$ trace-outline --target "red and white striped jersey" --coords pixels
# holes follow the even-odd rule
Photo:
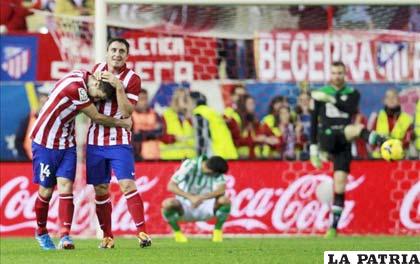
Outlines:
[[[118,127],[107,127],[91,122],[88,132],[88,137],[87,142],[89,145],[108,146],[112,145],[131,144],[131,132],[124,128]],[[127,69],[125,65],[121,70],[119,74],[116,75],[123,83],[128,100],[134,105],[137,103],[139,94],[141,87],[141,79],[134,71]],[[95,105],[99,113],[119,119],[123,118],[122,117],[121,113],[118,109],[117,99],[115,98],[111,100],[97,102]],[[93,71],[94,73],[108,70],[107,63],[99,63],[94,66]]]
[[[86,84],[89,73],[86,71],[72,71],[57,82],[48,99],[42,108],[31,132],[31,138],[36,143],[44,146],[50,149],[65,149],[75,146],[75,134],[74,130],[75,124],[75,117],[79,112],[79,110],[90,105],[92,102],[89,98]]]

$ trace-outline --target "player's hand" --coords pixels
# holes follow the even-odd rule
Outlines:
[[[322,102],[335,104],[336,102],[336,100],[334,96],[332,96],[320,91],[312,91],[311,94],[311,96],[314,100]]]
[[[319,156],[319,152],[318,145],[314,144],[311,144],[310,147],[310,159],[311,163],[314,167],[319,169],[320,168],[322,167],[322,163]]]
[[[189,199],[191,203],[193,208],[197,208],[204,200],[203,197],[202,197],[198,195],[194,196],[194,195],[190,197],[189,198]]]
[[[122,123],[123,123],[122,127],[130,131],[131,131],[132,125],[133,124],[132,121],[131,117],[127,118],[122,119]]]
[[[116,76],[109,72],[108,71],[104,71],[103,73],[102,71],[100,77],[102,81],[107,82],[113,86],[114,88],[118,88],[122,87],[122,82]]]

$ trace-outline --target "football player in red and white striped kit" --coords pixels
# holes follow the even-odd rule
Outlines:
[[[151,239],[146,230],[143,202],[135,183],[135,173],[133,149],[131,145],[131,131],[123,128],[108,128],[93,121],[88,130],[88,142],[86,155],[87,183],[94,185],[95,195],[96,211],[100,226],[103,232],[103,238],[99,246],[101,248],[114,248],[114,243],[111,222],[112,207],[108,188],[111,178],[111,169],[114,173],[127,202],[127,207],[137,229],[136,234],[141,248],[151,246]],[[100,63],[94,66],[93,73],[99,78],[115,87],[116,95],[114,99],[96,103],[96,105],[100,113],[117,118],[125,118],[130,117],[137,102],[141,87],[141,79],[135,72],[127,68],[126,63],[129,51],[129,44],[124,38],[115,38],[108,41],[106,63]]]
[[[73,71],[57,82],[48,99],[42,108],[31,132],[33,160],[33,182],[39,185],[38,197],[35,202],[35,208],[37,227],[35,237],[43,250],[54,250],[55,246],[50,237],[46,227],[48,215],[49,203],[56,184],[59,194],[59,210],[58,214],[59,222],[60,242],[58,248],[63,249],[74,249],[74,243],[69,235],[74,211],[73,196],[73,185],[76,167],[75,118],[80,111],[96,122],[108,127],[120,126],[130,129],[132,124],[131,119],[116,119],[99,113],[92,102],[112,97],[115,93],[115,89],[105,82],[101,82],[85,71]]]

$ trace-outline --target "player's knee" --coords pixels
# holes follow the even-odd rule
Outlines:
[[[123,180],[119,181],[120,188],[122,192],[123,193],[125,194],[130,192],[138,190],[137,189],[137,188],[134,181],[132,180]]]
[[[169,199],[165,199],[162,203],[162,207],[164,210],[171,209],[179,208],[181,206],[179,202],[179,201],[175,200],[177,199],[171,198],[167,198]]]
[[[61,194],[65,194],[72,193],[73,191],[73,181],[70,180],[65,178],[59,177],[57,179],[57,188],[59,193]]]
[[[38,191],[39,195],[40,195],[45,198],[50,198],[52,196],[54,189],[52,188],[48,188],[41,186],[39,186],[39,190]]]
[[[95,186],[94,185],[95,194],[99,196],[102,196],[108,194],[109,190],[108,192],[108,186],[110,185],[106,184],[100,184]]]
[[[230,200],[229,198],[225,196],[222,196],[217,199],[217,204],[222,205],[228,205],[230,204]]]

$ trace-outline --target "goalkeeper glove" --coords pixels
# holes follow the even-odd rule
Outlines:
[[[311,144],[310,147],[310,159],[311,163],[314,167],[319,169],[320,168],[322,167],[322,163],[319,156],[319,152],[318,145],[314,144]]]
[[[312,91],[311,94],[311,96],[314,100],[322,102],[335,104],[336,102],[336,100],[334,96],[332,96],[320,91]]]

